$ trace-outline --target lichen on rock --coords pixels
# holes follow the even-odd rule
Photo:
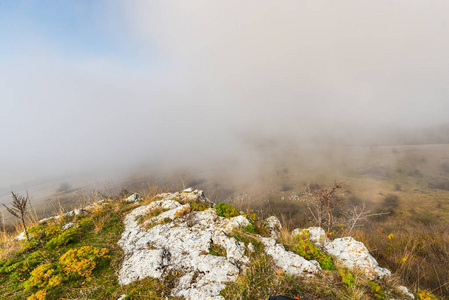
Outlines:
[[[190,206],[188,202],[198,200],[206,202],[202,192],[185,190],[181,193],[158,195],[161,199],[135,209],[125,217],[125,230],[119,243],[125,253],[125,258],[119,273],[119,284],[124,285],[146,277],[161,278],[167,272],[175,270],[183,274],[172,292],[174,296],[181,296],[187,299],[222,299],[219,293],[225,287],[225,283],[236,280],[245,264],[249,262],[249,258],[244,255],[245,245],[226,235],[236,228],[249,222],[245,217],[241,216],[229,219],[218,217],[213,209],[208,209],[204,211],[189,211]],[[162,213],[147,220],[144,224],[157,224],[157,225],[147,229],[137,222],[136,218],[157,208],[168,209]],[[218,244],[226,250],[226,257],[208,254],[212,243]],[[163,224],[157,223],[168,218],[173,221]],[[186,204],[182,204],[178,201],[187,202]]]
[[[364,244],[355,240],[351,237],[346,237],[342,238],[339,238],[325,244],[323,249],[343,266],[349,269],[353,269],[356,268],[362,270],[368,278],[372,279],[381,278],[387,276],[391,276],[391,272],[387,269],[379,267],[377,261],[372,257]]]

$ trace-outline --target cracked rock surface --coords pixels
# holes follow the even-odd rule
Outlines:
[[[123,285],[146,277],[159,278],[163,277],[166,272],[175,271],[183,274],[173,292],[173,296],[182,296],[187,299],[224,299],[219,295],[226,282],[235,281],[250,259],[244,255],[245,245],[232,238],[227,236],[234,228],[248,225],[249,221],[243,216],[239,216],[229,219],[219,217],[213,208],[202,211],[190,211],[190,203],[181,204],[185,201],[201,201],[202,193],[193,191],[183,191],[182,193],[168,194],[160,194],[162,199],[137,208],[125,217],[125,230],[118,244],[123,248],[126,256],[119,272],[119,283]],[[208,254],[213,243],[226,250],[226,256],[217,256]],[[165,211],[140,224],[137,218],[157,209]]]
[[[182,275],[175,283],[172,295],[189,299],[223,299],[219,292],[226,287],[226,283],[235,281],[250,261],[249,257],[245,255],[245,250],[251,252],[255,250],[252,244],[247,245],[228,235],[236,228],[245,227],[250,224],[249,220],[242,215],[231,218],[225,218],[218,216],[214,209],[210,208],[203,211],[191,211],[191,203],[204,203],[213,206],[201,191],[189,189],[173,194],[166,193],[157,195],[159,200],[154,201],[147,205],[136,208],[126,216],[124,221],[125,229],[119,242],[125,253],[124,261],[119,273],[119,284],[124,285],[148,277],[160,279],[171,271],[175,271]],[[309,276],[321,270],[317,261],[308,261],[295,253],[287,251],[272,238],[266,238],[258,237],[265,246],[265,253],[273,257],[275,263],[280,269],[293,275],[302,275]],[[273,237],[281,228],[279,220],[271,216],[268,220]],[[212,248],[218,247],[223,250],[225,256],[210,255]]]
[[[262,242],[265,246],[264,252],[272,257],[277,266],[281,268],[285,272],[290,273],[288,274],[299,276],[299,275],[308,277],[314,274],[319,272],[321,268],[318,262],[314,260],[309,261],[302,257],[290,251],[286,251],[283,245],[276,243],[275,239],[267,238],[262,238]]]
[[[369,279],[381,278],[387,276],[391,276],[391,272],[387,269],[379,267],[377,261],[372,257],[364,244],[355,240],[351,237],[346,237],[342,238],[338,238],[324,245],[324,250],[333,257],[345,267],[349,269],[357,268],[363,271]]]
[[[234,229],[252,224],[244,215],[228,218],[219,217],[212,207],[201,211],[193,211],[200,206],[192,204],[206,204],[211,207],[215,205],[204,196],[202,191],[188,189],[181,192],[159,194],[154,202],[136,208],[126,216],[124,221],[125,229],[118,243],[126,254],[118,275],[119,284],[124,285],[149,277],[163,280],[172,271],[179,275],[174,281],[173,296],[189,299],[223,299],[220,293],[228,283],[237,280],[250,263],[250,257],[244,254],[254,252],[254,247],[250,242],[247,246],[230,235]],[[318,227],[308,228],[310,239],[347,268],[361,268],[371,279],[390,275],[390,271],[379,267],[376,260],[370,255],[365,245],[349,237],[329,241],[325,236],[324,230]],[[271,238],[262,237],[254,234],[254,238],[260,240],[264,246],[264,253],[271,256],[275,265],[286,273],[297,276],[311,277],[321,271],[319,263],[313,260],[309,261],[293,252],[285,250],[284,246],[275,240],[281,228],[278,218],[271,217],[265,220],[270,230]],[[300,230],[295,230],[292,235],[301,234]]]

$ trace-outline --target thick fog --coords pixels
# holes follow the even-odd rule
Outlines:
[[[0,5],[0,164],[0,188],[8,188],[18,182],[93,172],[102,176],[144,166],[208,165],[231,156],[252,157],[257,145],[272,141],[281,141],[288,144],[315,143],[366,144],[408,142],[397,136],[432,131],[449,122],[449,22],[447,17],[448,1],[319,1],[268,1],[258,0],[236,1],[128,1],[99,1],[95,5],[87,1],[64,2],[64,7],[39,7],[33,0]]]

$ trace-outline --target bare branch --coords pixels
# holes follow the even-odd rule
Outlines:
[[[28,191],[26,197],[21,196],[11,191],[13,200],[12,203],[12,207],[9,207],[3,204],[3,205],[11,215],[21,220],[27,239],[28,240],[29,240],[29,236],[28,236],[25,218],[27,211],[27,204],[31,202],[30,201]]]

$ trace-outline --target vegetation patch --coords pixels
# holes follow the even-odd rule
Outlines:
[[[271,295],[284,295],[292,297],[298,297],[303,295],[304,291],[298,278],[286,274],[276,268],[270,256],[263,254],[253,257],[253,261],[245,272],[245,274],[239,277],[236,282],[231,283],[220,293],[226,299],[267,299]]]
[[[72,227],[70,228],[65,230],[61,232],[61,233],[54,237],[46,243],[45,247],[48,249],[64,246],[70,243],[75,241],[78,237],[78,231],[76,227]]]
[[[371,295],[378,299],[385,299],[386,295],[385,293],[382,289],[380,285],[372,281],[368,280],[367,281],[367,282],[371,289]]]
[[[59,263],[63,268],[65,274],[70,276],[74,275],[75,276],[90,277],[97,264],[100,260],[110,258],[107,254],[109,250],[105,248],[100,249],[92,246],[84,246],[78,249],[71,249],[59,258]]]
[[[206,204],[199,203],[193,202],[195,203],[190,203],[191,210],[194,211],[204,211],[210,208],[210,206]]]
[[[206,253],[212,255],[217,256],[225,256],[227,255],[226,250],[225,248],[217,244],[213,243],[210,245],[210,249],[208,253]]]
[[[214,208],[217,214],[222,217],[228,218],[235,217],[240,215],[239,211],[230,205],[226,203],[221,203],[217,205]]]
[[[308,260],[316,260],[320,265],[322,269],[327,270],[331,270],[336,269],[331,257],[323,252],[308,239],[309,234],[307,230],[303,230],[304,235],[296,235],[295,239],[297,243],[292,249],[294,252]]]
[[[342,283],[346,284],[347,287],[351,288],[355,286],[355,279],[353,276],[353,274],[348,271],[343,269],[339,269],[338,271],[339,271],[341,277]]]

